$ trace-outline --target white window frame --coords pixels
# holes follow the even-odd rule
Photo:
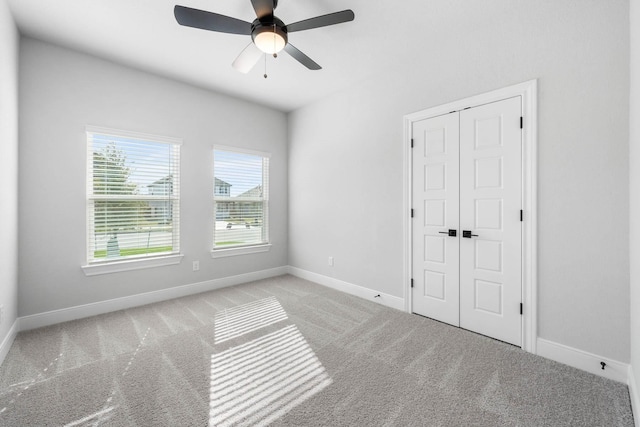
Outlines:
[[[183,139],[176,138],[94,126],[86,126],[84,142],[87,152],[87,169],[86,176],[87,182],[86,199],[87,203],[85,208],[87,217],[86,230],[86,264],[81,267],[86,276],[90,276],[141,269],[178,264],[182,261],[183,255],[180,250],[180,191],[180,148]],[[92,223],[90,206],[93,201],[101,199],[93,194],[93,173],[92,158],[89,158],[93,150],[88,150],[89,139],[91,134],[97,134],[111,136],[119,138],[126,138],[174,145],[178,146],[177,160],[178,170],[176,174],[176,180],[173,184],[177,190],[173,199],[172,219],[173,228],[172,245],[174,249],[171,254],[151,255],[136,257],[125,257],[121,258],[89,261],[89,253],[94,249],[90,247],[89,233],[94,233],[90,228]]]
[[[213,197],[213,231],[212,235],[213,237],[211,255],[212,258],[218,258],[260,253],[269,251],[272,245],[270,242],[269,205],[270,182],[270,161],[271,155],[270,153],[258,151],[223,145],[214,145],[211,151],[212,158],[211,169],[214,172],[215,158],[215,150],[258,156],[268,160],[268,164],[267,171],[263,170],[262,184],[263,186],[263,227],[265,227],[265,242],[257,244],[252,244],[232,247],[218,248],[215,247],[215,227],[216,215],[215,202],[216,198],[215,189],[215,176],[213,176],[212,182],[214,186]]]

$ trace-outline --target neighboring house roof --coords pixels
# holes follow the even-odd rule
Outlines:
[[[169,195],[173,193],[173,178],[172,174],[162,178],[146,186],[149,190],[150,194],[155,195]]]
[[[172,183],[173,177],[172,175],[168,175],[168,176],[162,178],[148,185],[147,187],[153,187],[160,186],[164,185],[168,183]]]
[[[255,187],[237,196],[237,197],[241,198],[246,197],[248,198],[253,197],[262,197],[262,187],[263,186],[259,185]]]
[[[215,186],[220,187],[229,187],[232,185],[216,177],[215,180]]]

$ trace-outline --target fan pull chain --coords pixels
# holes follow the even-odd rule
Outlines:
[[[276,30],[276,26],[274,23],[273,28],[273,32],[274,50],[273,57],[277,59],[277,53],[275,52],[277,44],[277,40],[276,36],[277,34]],[[265,52],[264,59],[264,73],[263,77],[266,79],[268,77],[267,72],[267,55]]]
[[[273,28],[273,34],[274,46],[274,50],[273,57],[276,58],[277,58],[277,53],[275,52],[276,48],[276,26],[274,23]]]

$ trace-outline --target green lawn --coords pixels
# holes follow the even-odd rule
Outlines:
[[[120,249],[120,256],[123,257],[127,256],[147,254],[151,253],[168,252],[172,250],[172,246],[165,246],[163,247],[139,248]],[[107,250],[99,250],[94,252],[94,258],[105,258],[107,254]]]
[[[238,241],[228,241],[226,242],[216,242],[215,245],[217,246],[232,245],[236,245],[245,243],[246,242]]]

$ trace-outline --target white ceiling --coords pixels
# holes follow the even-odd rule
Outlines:
[[[173,8],[176,4],[223,14],[250,22],[256,18],[249,0],[7,0],[21,33],[137,68],[273,107],[283,111],[291,111],[368,78],[388,60],[392,51],[411,49],[409,36],[394,26],[407,25],[407,21],[421,21],[406,6],[409,2],[415,7],[420,1],[402,2],[406,8],[398,8],[398,3],[379,0],[280,0],[275,14],[287,24],[319,15],[351,8],[355,14],[355,21],[291,34],[288,41],[324,67],[318,71],[309,71],[283,51],[276,60],[269,56],[266,63],[268,78],[264,79],[264,61],[260,61],[249,74],[241,74],[231,67],[231,63],[250,41],[250,36],[232,35],[189,28],[178,25],[173,15]]]

